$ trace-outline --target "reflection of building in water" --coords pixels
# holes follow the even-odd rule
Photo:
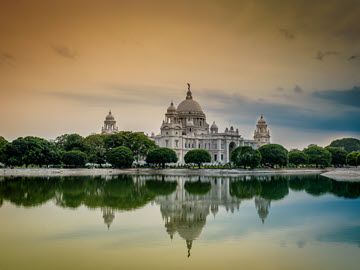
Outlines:
[[[256,198],[255,196],[255,205],[258,212],[258,214],[263,224],[269,213],[269,210],[271,202],[270,200],[267,200],[257,196]]]
[[[211,182],[211,189],[206,195],[194,195],[187,192],[184,187],[185,179],[192,182],[199,180],[199,177],[181,177],[178,181],[177,188],[175,192],[169,195],[156,197],[155,202],[160,204],[160,210],[165,223],[166,230],[172,239],[174,234],[177,232],[186,242],[188,250],[188,256],[190,256],[190,251],[192,246],[192,242],[201,234],[202,230],[206,223],[206,217],[211,213],[215,216],[219,210],[219,207],[224,207],[228,211],[234,212],[236,208],[239,209],[241,201],[238,199],[230,195],[229,190],[230,179],[226,178],[221,179],[213,177],[202,177],[201,182]]]
[[[104,222],[107,226],[109,230],[110,226],[112,223],[115,217],[115,213],[114,209],[113,209],[109,207],[104,207],[101,209],[103,213],[103,215]]]

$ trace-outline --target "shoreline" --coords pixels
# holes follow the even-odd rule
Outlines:
[[[145,175],[176,175],[221,176],[230,176],[253,175],[263,175],[306,174],[322,174],[328,172],[332,169],[327,168],[323,169],[310,168],[276,169],[256,169],[252,170],[236,169],[163,169],[141,168],[119,169],[96,168],[94,169],[48,169],[40,168],[33,169],[29,168],[13,169],[6,168],[8,169],[0,169],[0,176],[81,176],[104,175],[118,175],[123,174],[132,175],[136,175],[140,174]]]
[[[338,168],[331,171],[326,172],[322,174],[321,175],[337,181],[343,181],[360,182],[360,167],[356,168]]]

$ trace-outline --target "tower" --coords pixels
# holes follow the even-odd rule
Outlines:
[[[256,129],[254,133],[254,140],[258,148],[266,144],[270,144],[270,132],[268,128],[268,126],[264,118],[263,119],[263,115],[262,114],[256,126]]]
[[[108,116],[107,114],[106,118],[104,122],[104,125],[101,132],[103,134],[110,134],[117,133],[118,131],[118,127],[116,125],[116,121],[110,110]]]

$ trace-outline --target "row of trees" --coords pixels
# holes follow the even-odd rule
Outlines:
[[[87,162],[99,164],[109,163],[115,167],[130,167],[134,160],[145,159],[150,164],[158,164],[165,168],[165,163],[175,163],[178,159],[176,154],[172,149],[156,147],[155,143],[142,134],[131,132],[121,132],[110,135],[91,135],[85,138],[77,134],[67,134],[57,137],[53,143],[44,139],[30,136],[23,138],[21,137],[11,142],[7,142],[4,138],[0,136],[0,162],[9,165],[18,166],[39,165],[54,165],[63,164],[67,166],[84,166]],[[267,144],[256,150],[249,146],[240,146],[231,153],[230,161],[237,166],[254,168],[261,165],[273,167],[277,166],[313,164],[317,167],[330,165],[339,166],[346,164],[356,166],[360,164],[360,152],[353,152],[349,153],[343,149],[346,145],[350,149],[357,148],[356,139],[343,139],[335,141],[329,146],[324,148],[313,144],[301,151],[296,149],[289,152],[282,146],[278,144]],[[201,164],[211,162],[211,155],[205,149],[196,149],[187,152],[184,158],[186,163],[197,164],[200,168]],[[342,144],[342,148],[332,146]]]
[[[108,135],[91,135],[84,138],[77,134],[67,134],[57,137],[53,143],[42,138],[29,136],[18,138],[11,142],[6,141],[3,137],[0,137],[0,162],[12,166],[24,166],[35,165],[39,166],[46,165],[58,165],[63,164],[67,166],[83,166],[88,162],[103,165],[106,161],[115,166],[122,167],[130,167],[134,160],[138,160],[146,156],[149,151],[157,147],[154,142],[149,139],[144,135],[133,132],[119,132],[119,133]]]

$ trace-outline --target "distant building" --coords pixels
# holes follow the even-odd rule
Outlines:
[[[260,147],[266,144],[270,144],[270,132],[269,130],[266,122],[262,115],[261,116],[256,126],[256,130],[254,132],[254,140],[256,143],[257,147]]]
[[[210,154],[212,159],[211,163],[228,163],[230,160],[230,154],[237,146],[251,146],[256,149],[260,143],[270,143],[270,136],[268,131],[263,133],[262,118],[259,120],[257,129],[261,128],[261,132],[253,138],[259,141],[245,139],[240,135],[238,129],[235,130],[234,127],[226,128],[224,132],[220,132],[215,122],[211,126],[207,123],[205,115],[199,103],[193,99],[189,83],[186,98],[175,108],[173,101],[168,108],[163,122],[161,126],[161,131],[159,135],[153,135],[149,138],[153,140],[161,147],[167,147],[173,149],[177,154],[179,163],[184,163],[184,156],[189,150],[198,149],[206,149]],[[266,129],[267,131],[267,126],[265,121]]]
[[[105,120],[104,122],[104,126],[102,127],[101,134],[113,134],[118,132],[118,127],[116,125],[116,121],[110,110],[108,115],[107,115]]]

